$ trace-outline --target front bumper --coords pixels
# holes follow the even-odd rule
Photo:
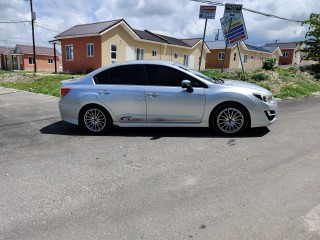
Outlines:
[[[252,109],[248,112],[250,112],[251,120],[251,126],[252,128],[259,127],[263,127],[268,126],[276,122],[278,119],[277,114],[278,116],[278,105],[276,101],[275,101],[271,103],[266,103],[261,101],[261,102]]]

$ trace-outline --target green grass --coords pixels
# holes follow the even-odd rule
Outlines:
[[[12,73],[12,71],[2,70],[0,70],[0,74],[3,74]]]
[[[309,82],[303,81],[299,80],[301,81],[294,81],[293,84],[289,85],[287,85],[281,88],[278,94],[275,94],[276,97],[280,98],[284,98],[293,97],[293,98],[310,96],[312,93],[320,91],[320,83],[318,82]]]
[[[46,94],[58,97],[60,96],[60,91],[61,81],[64,80],[72,78],[72,76],[68,75],[50,75],[48,76],[44,76],[37,80],[28,82],[17,82],[13,83],[9,82],[5,83],[0,83],[0,85],[4,87],[27,91],[35,93],[39,93]]]

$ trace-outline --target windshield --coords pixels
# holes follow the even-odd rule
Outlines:
[[[195,75],[198,77],[199,77],[207,81],[209,81],[213,83],[217,83],[216,79],[217,81],[217,79],[210,78],[203,74],[197,71],[196,71],[193,69],[184,65],[177,63],[173,64]]]

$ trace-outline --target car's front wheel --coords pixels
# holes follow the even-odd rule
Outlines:
[[[234,103],[227,103],[218,107],[214,113],[211,122],[212,120],[212,125],[215,131],[220,134],[228,136],[241,134],[242,133],[248,128],[249,124],[249,116],[245,108],[242,106],[238,104]]]
[[[91,106],[86,108],[82,111],[81,118],[81,126],[88,132],[94,134],[100,134],[105,133],[111,129],[112,125],[112,119],[108,112],[102,108],[97,106]]]

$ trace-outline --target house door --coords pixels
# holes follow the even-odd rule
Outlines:
[[[190,55],[189,57],[189,61],[188,66],[189,67],[193,69],[195,68],[195,59],[194,55]]]
[[[126,61],[130,61],[135,59],[135,49],[134,47],[126,46]]]
[[[18,70],[22,70],[22,65],[21,67],[22,63],[22,56],[17,56],[17,64]]]

